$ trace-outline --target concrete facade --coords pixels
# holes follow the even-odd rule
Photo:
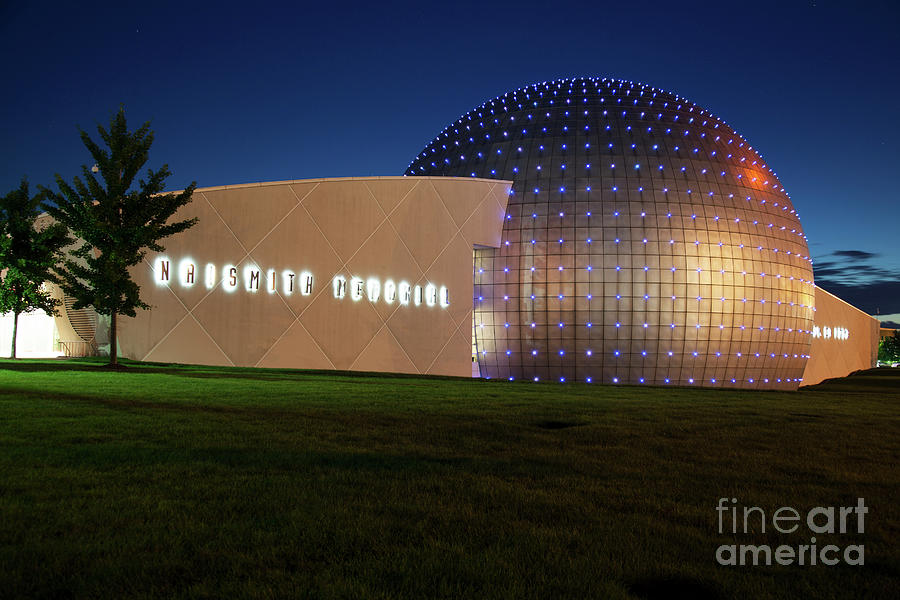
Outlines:
[[[876,367],[880,327],[880,322],[875,318],[856,308],[819,287],[815,287],[815,313],[809,355],[804,372],[802,386],[812,385],[831,378],[842,377],[856,371]]]
[[[164,241],[165,254],[151,254],[132,272],[144,298],[154,309],[120,320],[121,355],[138,360],[235,366],[350,370],[471,376],[473,247],[498,247],[510,186],[507,181],[418,177],[375,177],[292,181],[197,189],[191,203],[176,213],[174,219],[199,218],[192,229]]]
[[[197,226],[167,241],[164,255],[151,254],[132,272],[152,310],[119,321],[121,355],[138,360],[220,365],[351,370],[479,376],[472,363],[473,323],[478,331],[478,253],[504,247],[503,224],[510,218],[509,181],[438,177],[381,177],[292,181],[197,189],[192,203],[180,210],[175,219],[198,217]],[[810,324],[797,358],[808,356],[800,385],[811,385],[876,365],[880,325],[877,320],[820,288],[814,287]],[[108,323],[89,309],[72,310],[72,300],[53,286],[63,305],[57,318],[38,313],[23,318],[18,347],[23,356],[84,355],[108,349]],[[608,319],[600,314],[596,326],[609,326]]]

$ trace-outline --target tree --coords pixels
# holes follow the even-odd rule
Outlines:
[[[76,176],[70,186],[59,174],[55,179],[60,192],[44,190],[50,203],[43,205],[50,215],[69,229],[81,242],[55,270],[63,290],[75,299],[74,309],[91,306],[100,314],[110,315],[110,366],[117,366],[117,315],[136,316],[136,309],[150,309],[140,298],[140,288],[131,278],[129,269],[142,261],[148,250],[163,252],[160,240],[188,229],[195,224],[196,219],[169,222],[175,212],[190,201],[195,182],[179,193],[163,193],[165,179],[171,174],[166,164],[156,171],[148,169],[146,179],[139,179],[134,189],[135,178],[148,160],[148,153],[154,137],[148,121],[134,131],[128,131],[124,109],[112,116],[108,130],[98,124],[97,129],[105,148],[96,142],[84,131],[80,131],[81,139],[93,158],[94,168],[82,167],[83,180]]]
[[[878,360],[887,363],[893,363],[900,362],[900,329],[894,332],[893,336],[881,338],[879,345]]]
[[[23,179],[19,188],[8,193],[0,199],[0,270],[5,271],[0,282],[0,313],[13,312],[13,325],[11,349],[11,357],[15,360],[19,314],[42,310],[53,316],[59,303],[44,287],[44,282],[54,280],[51,270],[60,259],[63,246],[70,242],[65,225],[51,224],[39,229],[35,227],[43,194],[30,196],[27,179]]]

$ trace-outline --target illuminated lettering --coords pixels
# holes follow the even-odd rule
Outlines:
[[[374,278],[370,278],[367,282],[367,294],[369,301],[373,303],[377,301],[380,295],[380,281]]]
[[[849,339],[849,335],[850,333],[848,329],[843,327],[834,327],[824,326],[820,328],[819,326],[813,326],[812,333],[812,337],[815,339],[822,338],[826,339],[845,340]]]
[[[169,283],[169,268],[170,264],[169,260],[158,259],[157,264],[157,272],[159,273],[159,277],[158,281],[161,283]]]
[[[346,290],[346,281],[343,276],[337,275],[333,280],[333,289],[335,298],[341,299],[345,296]]]
[[[306,297],[314,292],[314,275],[308,271],[297,272],[259,266],[245,263],[239,268],[233,264],[226,264],[220,269],[215,263],[205,263],[202,274],[203,282],[207,290],[213,290],[219,283],[226,292],[234,292],[241,283],[246,291],[255,292],[264,288],[270,294],[280,293],[290,294],[297,291]],[[373,277],[366,278],[335,275],[333,279],[333,296],[339,300],[349,293],[354,302],[366,298],[373,304],[383,299],[386,304],[419,305],[448,307],[450,303],[450,293],[447,287],[429,283],[412,285],[406,281]],[[169,285],[173,276],[181,287],[190,287],[199,281],[201,275],[199,271],[200,265],[189,258],[176,259],[175,264],[167,257],[159,255],[153,259],[153,279],[157,285]],[[849,333],[845,328],[826,328],[833,339],[847,339]],[[175,274],[170,270],[175,266]]]
[[[248,291],[258,291],[259,287],[260,271],[251,267],[245,267],[245,283]]]
[[[416,285],[414,289],[414,293],[413,300],[415,305],[418,306],[422,304],[423,298],[423,290],[420,285]]]
[[[350,288],[351,298],[353,301],[357,301],[361,299],[364,295],[364,283],[362,279],[355,277],[351,278],[351,284]]]

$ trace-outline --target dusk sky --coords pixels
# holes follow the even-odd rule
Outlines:
[[[169,189],[178,189],[195,180],[203,186],[306,178],[403,174],[408,164],[447,124],[486,100],[531,83],[571,76],[607,76],[646,83],[685,96],[728,122],[765,156],[790,194],[808,237],[816,268],[816,283],[864,310],[900,321],[900,98],[900,1],[853,3],[819,0],[645,2],[373,3],[202,3],[44,2],[0,3],[0,48],[5,89],[2,96],[0,190],[5,194],[26,175],[33,186],[52,185],[55,172],[70,180],[91,159],[78,138],[78,126],[92,133],[122,104],[133,128],[150,119],[156,136],[148,166],[170,165]]]

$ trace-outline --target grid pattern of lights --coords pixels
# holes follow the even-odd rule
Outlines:
[[[482,376],[511,379],[792,389],[798,387],[808,356],[813,313],[814,285],[807,241],[789,197],[762,156],[722,120],[684,98],[642,84],[602,78],[572,78],[532,85],[490,100],[449,125],[408,167],[406,175],[474,176],[514,181],[500,249],[475,250],[475,345]]]

